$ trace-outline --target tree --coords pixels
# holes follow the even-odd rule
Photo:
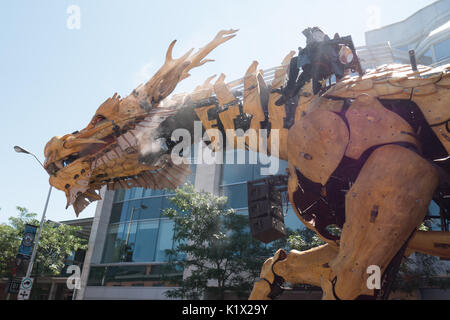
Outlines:
[[[295,231],[289,230],[288,233],[287,245],[289,249],[293,249],[301,251],[305,251],[318,246],[325,244],[315,232],[309,229],[305,228],[305,229]]]
[[[399,290],[410,293],[420,288],[434,287],[435,288],[446,289],[450,288],[450,278],[447,276],[442,276],[443,274],[447,275],[450,273],[450,269],[447,265],[442,263],[438,257],[437,257],[416,252],[412,255],[404,258],[400,266],[398,274],[394,281],[392,290],[395,291]],[[431,221],[427,220],[418,228],[422,231],[430,231]]]
[[[241,297],[247,297],[255,280],[259,275],[263,263],[273,252],[273,248],[253,239],[248,230],[248,217],[238,214],[232,209],[227,208],[227,197],[216,197],[209,193],[196,191],[192,185],[185,185],[175,191],[175,195],[170,200],[175,207],[164,210],[164,215],[174,221],[174,249],[165,251],[169,256],[168,270],[189,270],[190,274],[183,279],[175,280],[179,288],[167,292],[167,296],[172,298],[195,299],[200,299],[208,292],[218,299],[224,299],[226,291],[232,292]],[[209,285],[212,281],[215,285]]]
[[[32,274],[39,276],[52,276],[59,275],[65,265],[65,259],[78,249],[85,250],[87,247],[87,240],[79,238],[76,233],[81,230],[81,227],[70,226],[47,221],[44,224],[41,234],[35,262]],[[35,219],[36,214],[28,212],[26,208],[20,207],[16,207],[19,212],[18,217],[9,217],[9,224],[0,224],[0,276],[11,276],[12,271],[24,231],[25,225],[28,224],[39,226],[39,221]]]
[[[16,230],[11,226],[4,224],[0,224],[0,276],[6,276],[8,277],[12,275],[13,268],[15,267],[15,258],[21,241],[18,235]]]
[[[414,255],[404,258],[400,266],[399,274],[397,276],[393,284],[393,291],[400,290],[409,293],[421,288],[433,288],[446,289],[450,288],[450,278],[446,276],[442,276],[442,274],[448,274],[450,270],[445,264],[441,264],[438,257],[428,255],[415,252]]]

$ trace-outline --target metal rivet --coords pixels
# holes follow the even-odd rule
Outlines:
[[[309,154],[308,153],[300,152],[300,156],[304,157],[306,160],[312,160],[312,156]]]

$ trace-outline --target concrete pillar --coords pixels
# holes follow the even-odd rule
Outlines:
[[[88,249],[86,253],[81,276],[81,288],[76,293],[76,300],[83,300],[85,293],[90,269],[92,264],[100,263],[102,255],[105,240],[113,203],[114,191],[107,191],[105,186],[103,187],[100,192],[102,200],[98,201],[96,210],[91,229],[88,245]]]
[[[213,164],[212,165],[206,164],[197,164],[195,183],[195,189],[201,191],[209,192],[215,195],[217,195],[219,192],[218,188],[221,171],[221,165]]]
[[[197,163],[196,170],[194,186],[196,190],[201,191],[209,192],[215,195],[219,195],[219,187],[221,176],[222,164],[215,164]],[[189,277],[192,273],[192,267],[188,268],[185,268],[183,274],[183,279]],[[189,259],[188,255],[185,259]]]

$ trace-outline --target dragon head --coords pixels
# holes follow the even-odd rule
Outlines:
[[[138,87],[127,97],[121,98],[117,93],[100,105],[92,119],[84,129],[68,134],[51,138],[44,148],[45,161],[44,166],[50,176],[50,184],[56,188],[65,192],[67,199],[67,206],[72,205],[77,216],[89,203],[101,199],[98,191],[104,184],[110,189],[141,187],[157,189],[164,188],[175,188],[181,184],[190,172],[188,165],[175,165],[165,152],[155,152],[158,156],[150,162],[141,160],[142,137],[149,137],[165,120],[179,110],[179,102],[174,98],[171,103],[162,103],[173,91],[178,83],[189,76],[189,70],[214,60],[204,59],[211,51],[222,43],[234,37],[237,30],[219,31],[213,40],[194,54],[192,49],[178,59],[172,59],[172,51],[176,41],[172,42],[167,51],[164,64],[147,83]]]

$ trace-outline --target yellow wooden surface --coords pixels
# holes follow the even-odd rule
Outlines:
[[[287,141],[288,129],[284,129],[284,118],[286,117],[285,106],[276,106],[275,103],[281,96],[279,93],[270,93],[268,106],[269,120],[271,124],[271,130],[278,130],[279,144],[278,142],[279,154],[279,158],[287,161]],[[279,88],[285,85],[289,65],[291,58],[295,55],[295,51],[291,51],[282,61],[282,66],[278,68],[275,72],[274,78],[272,84],[272,89]],[[269,134],[268,148],[271,154],[273,153],[271,149],[270,141],[272,141],[273,135]]]
[[[345,155],[354,159],[358,159],[364,151],[373,146],[394,142],[408,142],[418,146],[419,141],[413,136],[415,134],[412,128],[405,120],[395,113],[387,109],[376,99],[366,94],[362,94],[352,104],[345,114],[350,128],[350,140]]]
[[[216,105],[209,105],[211,106],[207,106],[193,109],[195,112],[202,124],[205,130],[214,129],[212,128],[217,128],[218,123],[218,119],[209,120],[208,115],[208,110],[209,110],[216,107]],[[218,150],[218,145],[220,142],[216,140],[214,136],[210,136],[212,150],[214,151]]]
[[[259,150],[259,136],[261,132],[259,131],[261,127],[260,123],[264,121],[265,117],[264,112],[262,108],[260,94],[260,87],[258,79],[258,74],[257,68],[258,64],[255,60],[250,66],[247,71],[245,75],[244,82],[244,91],[243,108],[243,112],[252,115],[252,119],[250,125],[251,129],[255,130],[256,134],[256,141],[253,146],[247,138],[246,143],[249,148],[255,151],[259,151],[265,153],[268,151],[266,150]]]
[[[252,291],[250,295],[249,300],[267,300],[268,298],[267,296],[270,292],[270,287],[267,281],[273,284],[274,280],[274,275],[272,269],[272,267],[279,257],[283,250],[279,249],[274,256],[266,260],[263,265],[262,269],[260,273],[260,279],[264,278],[268,281],[262,280],[256,282]]]
[[[334,100],[325,98],[323,97],[317,96],[309,103],[308,107],[305,111],[306,114],[309,113],[313,112],[317,110],[330,111],[338,113],[341,111],[344,104],[344,100]]]
[[[240,114],[238,102],[234,104],[229,105],[227,109],[219,113],[219,118],[226,132],[226,138],[230,144],[237,145],[236,136],[235,132],[234,119]],[[231,92],[228,87],[224,82],[225,76],[223,73],[218,79],[214,85],[214,90],[220,105],[221,106],[229,104],[236,100],[236,98]],[[225,137],[223,137],[223,138],[225,143]]]
[[[448,83],[450,65],[439,67],[434,69],[426,66],[418,66],[419,71],[415,72],[411,70],[411,65],[406,65],[393,64],[391,65],[384,65],[372,70],[368,70],[362,77],[354,76],[353,77],[347,76],[339,81],[325,93],[325,96],[339,97],[344,98],[357,98],[362,92],[382,99],[409,99],[412,93],[418,96],[428,96],[436,93],[437,88],[448,88]]]
[[[307,178],[315,182],[325,185],[331,175],[336,169],[344,155],[349,139],[349,133],[344,121],[339,116],[332,112],[328,111],[317,110],[308,114],[294,124],[289,130],[288,143],[289,147],[288,154],[288,160]]]
[[[307,284],[321,287],[321,278],[324,277],[328,279],[331,271],[328,265],[338,254],[338,247],[326,244],[306,251],[291,250],[286,259],[278,262],[274,265],[274,270],[276,274],[282,276],[285,281],[294,284]]]
[[[419,107],[424,115],[427,122],[431,125],[440,123],[450,119],[450,109],[449,105],[450,97],[450,89],[446,88],[438,87],[436,94],[422,96],[414,94],[412,99]],[[450,134],[446,129],[445,124],[440,126],[434,127],[432,128],[443,145],[450,154],[450,140],[449,136]]]
[[[425,254],[437,256],[446,259],[450,259],[450,232],[438,231],[417,231],[413,237],[410,241],[408,246],[408,250],[415,251]]]
[[[362,294],[373,294],[372,290],[368,290],[366,284],[368,266],[373,265],[379,266],[382,274],[391,260],[415,229],[419,226],[427,212],[429,205],[438,182],[437,172],[429,163],[414,152],[396,145],[389,145],[378,148],[374,151],[364,165],[356,181],[346,195],[346,221],[343,227],[340,242],[340,249],[337,258],[330,263],[333,272],[337,277],[336,292],[338,297],[342,299],[353,299]]]

